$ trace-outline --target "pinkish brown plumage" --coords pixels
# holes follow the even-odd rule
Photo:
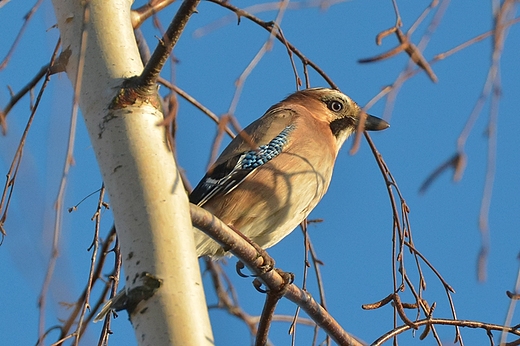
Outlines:
[[[260,118],[248,126],[230,143],[191,194],[190,201],[206,209],[234,228],[239,230],[262,248],[268,248],[276,244],[304,220],[325,194],[330,182],[335,161],[339,150],[346,139],[355,131],[361,109],[354,101],[339,91],[326,88],[314,88],[296,92],[272,107]],[[224,249],[198,229],[195,236],[198,256],[224,256]],[[364,128],[368,130],[381,130],[388,127],[387,122],[369,115]]]

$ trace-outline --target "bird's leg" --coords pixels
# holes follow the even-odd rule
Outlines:
[[[286,272],[280,269],[276,268],[274,270],[283,278],[283,282],[278,288],[271,290],[265,290],[260,287],[264,284],[258,279],[255,279],[253,282],[254,287],[261,293],[266,293],[270,294],[278,299],[280,299],[284,295],[287,290],[288,286],[294,282],[294,274],[290,272]]]
[[[263,259],[263,263],[257,267],[260,272],[260,274],[266,273],[270,271],[274,268],[275,263],[274,259],[271,258],[267,252],[245,235],[233,226],[229,225],[229,227],[233,229],[237,234],[245,240],[252,246],[254,247],[258,254],[258,257],[261,257]],[[244,268],[243,263],[240,268],[238,262],[237,265],[237,273],[244,278],[248,276],[244,274],[240,271]]]

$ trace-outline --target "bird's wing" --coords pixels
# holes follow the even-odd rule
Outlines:
[[[288,143],[290,134],[294,128],[292,121],[293,112],[289,109],[273,107],[266,114],[251,124],[235,137],[222,153],[208,172],[195,188],[190,195],[190,202],[202,206],[208,201],[216,196],[226,195],[237,187],[252,172],[278,155]]]

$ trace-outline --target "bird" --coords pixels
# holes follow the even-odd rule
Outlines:
[[[254,243],[263,249],[272,247],[293,231],[309,214],[323,197],[329,186],[338,152],[347,138],[355,132],[363,112],[360,106],[348,96],[336,89],[320,87],[297,91],[271,107],[258,119],[242,130],[227,146],[189,196],[189,201],[207,210],[232,228],[239,231]],[[218,258],[229,254],[215,241],[195,227],[195,240],[197,255]],[[385,120],[366,114],[364,130],[375,131],[387,129],[389,125]]]
[[[320,87],[297,91],[271,107],[258,119],[242,130],[228,145],[189,195],[189,201],[209,211],[219,219],[263,249],[272,247],[293,231],[309,214],[323,197],[329,187],[335,162],[342,144],[356,131],[363,112],[360,106],[348,96],[335,89]],[[143,288],[139,286],[130,294],[125,288],[106,302],[93,321],[100,321],[111,311],[127,309],[134,299],[141,300]],[[220,245],[201,230],[194,228],[197,257],[210,256],[213,260],[229,255]],[[384,120],[367,114],[363,130],[375,131],[387,129],[390,125]],[[152,289],[158,289],[159,282]]]

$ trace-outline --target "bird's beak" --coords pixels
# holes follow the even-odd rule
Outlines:
[[[365,123],[365,130],[370,131],[376,131],[383,130],[389,127],[390,127],[389,123],[382,119],[368,114],[367,115]]]

